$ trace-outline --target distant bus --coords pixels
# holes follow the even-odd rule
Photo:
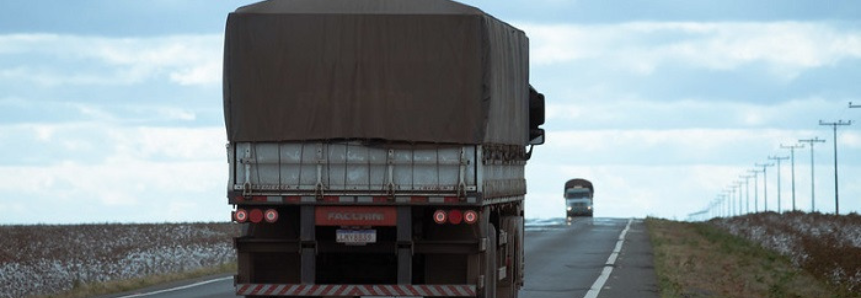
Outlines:
[[[593,216],[593,197],[594,191],[593,184],[587,180],[578,178],[567,181],[564,188],[564,195],[566,206],[567,217],[582,216]]]

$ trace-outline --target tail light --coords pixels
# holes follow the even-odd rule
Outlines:
[[[233,218],[236,222],[241,223],[243,223],[247,221],[248,217],[248,212],[244,209],[237,209],[233,214]]]
[[[263,219],[263,212],[259,209],[253,209],[249,212],[249,216],[250,221],[254,223],[258,223],[262,221]]]
[[[443,210],[436,210],[434,213],[433,217],[434,221],[438,224],[443,224],[445,223],[447,219],[447,215],[445,211]]]
[[[470,210],[468,210],[464,212],[463,217],[464,222],[468,224],[474,224],[478,219],[478,215],[476,211]]]
[[[274,209],[269,209],[264,212],[264,217],[267,222],[272,223],[276,222],[278,219],[278,212]]]
[[[460,210],[454,209],[455,210],[450,210],[448,214],[449,216],[449,223],[454,224],[459,224],[462,222],[463,218],[463,214]]]
[[[434,221],[438,224],[442,224],[449,223],[455,225],[463,223],[469,224],[473,224],[477,222],[479,216],[477,212],[473,210],[458,210],[460,209],[445,210],[439,209],[434,212],[433,217]]]

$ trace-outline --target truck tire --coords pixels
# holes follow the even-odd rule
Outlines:
[[[518,222],[514,216],[503,217],[501,225],[508,236],[506,240],[507,249],[505,251],[508,253],[501,259],[506,265],[506,277],[502,280],[498,280],[497,291],[497,298],[518,298],[518,287],[517,282],[518,278],[516,275],[517,270],[514,270],[520,260],[518,256],[516,256],[518,249],[517,239],[519,234],[519,229],[515,226]]]
[[[479,297],[484,298],[496,298],[497,282],[497,264],[496,260],[497,244],[497,233],[493,224],[488,224],[487,236],[488,240],[487,248],[485,252],[485,283],[483,291],[480,293]]]

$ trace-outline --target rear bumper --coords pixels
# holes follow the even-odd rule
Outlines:
[[[390,296],[394,297],[405,296],[446,297],[472,297],[476,296],[476,286],[472,285],[318,285],[296,284],[237,284],[235,287],[237,296],[255,295],[268,296],[332,296],[336,297],[341,296],[345,297],[366,296]]]
[[[574,216],[593,216],[593,214],[592,210],[570,210],[572,211],[567,211],[567,216],[571,217]]]

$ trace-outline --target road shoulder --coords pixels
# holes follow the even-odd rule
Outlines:
[[[113,298],[154,296],[153,294],[176,289],[185,288],[207,282],[232,278],[233,274],[221,273],[223,274],[215,274],[197,277],[188,279],[173,281],[157,285],[150,286],[134,290],[97,296],[91,298]]]
[[[598,298],[623,298],[628,297],[659,298],[657,280],[654,268],[652,246],[643,219],[634,219],[627,234],[612,273],[599,294]]]

